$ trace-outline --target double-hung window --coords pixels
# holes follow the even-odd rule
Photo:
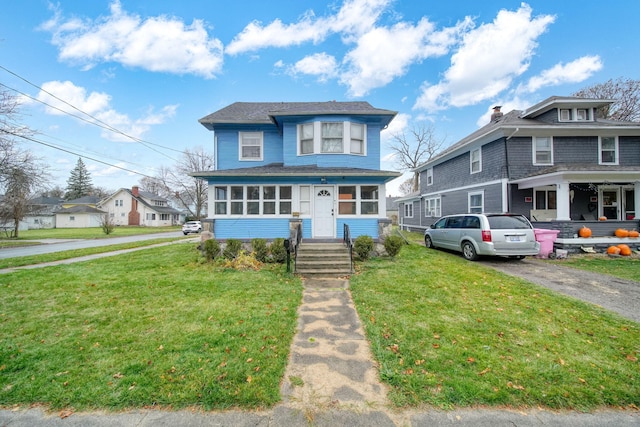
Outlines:
[[[430,168],[426,170],[426,185],[429,186],[433,184],[433,168]]]
[[[407,218],[413,218],[413,203],[411,202],[407,203],[404,203],[404,217]]]
[[[468,209],[469,213],[483,213],[484,209],[484,192],[473,192],[468,194]]]
[[[344,153],[343,144],[343,140],[344,124],[341,122],[323,122],[321,125],[321,153]]]
[[[300,154],[314,154],[314,123],[307,123],[299,126],[300,150]]]
[[[472,174],[476,173],[481,172],[481,150],[482,149],[479,148],[472,150],[470,154],[470,173]]]
[[[618,165],[618,142],[617,137],[612,136],[610,137],[599,137],[599,163],[606,165]]]
[[[350,130],[350,140],[351,138],[350,147],[350,153],[353,154],[361,155],[365,154],[364,145],[365,141],[364,132],[364,125],[362,124],[351,123]]]
[[[240,160],[245,161],[263,161],[263,132],[239,132],[239,142],[240,146],[239,148]]]
[[[431,198],[425,199],[425,217],[441,217],[441,199],[442,198],[438,197]]]
[[[552,153],[553,149],[552,138],[550,137],[535,137],[533,141],[533,165],[553,165],[553,157]]]

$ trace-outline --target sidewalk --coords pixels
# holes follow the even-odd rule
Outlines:
[[[443,411],[435,409],[404,410],[393,408],[386,399],[386,387],[380,383],[377,368],[372,361],[371,352],[350,294],[348,279],[305,279],[304,283],[303,300],[299,310],[298,330],[292,344],[289,361],[281,387],[283,402],[270,410],[260,411],[225,411],[221,412],[137,410],[123,413],[94,412],[90,413],[46,413],[40,408],[9,410],[0,410],[0,426],[15,427],[39,426],[52,427],[84,426],[91,427],[132,426],[140,427],[155,426],[255,426],[262,427],[285,426],[303,427],[314,426],[385,427],[472,426],[561,426],[590,427],[613,426],[620,427],[640,426],[640,411],[603,411],[590,414],[570,411],[554,412],[537,409],[509,410],[478,408]]]

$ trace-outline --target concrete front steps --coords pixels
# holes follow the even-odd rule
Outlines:
[[[298,247],[296,259],[296,273],[306,277],[318,278],[321,277],[334,278],[348,276],[352,274],[352,269],[349,251],[345,245],[337,242],[333,243],[305,242],[303,241]]]

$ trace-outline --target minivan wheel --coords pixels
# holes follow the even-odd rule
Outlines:
[[[478,259],[478,255],[472,243],[468,241],[466,241],[462,243],[462,254],[464,258],[470,261],[474,261]]]
[[[432,240],[430,237],[431,236],[425,236],[424,241],[425,239],[425,244],[426,248],[430,248],[430,249],[434,248]]]

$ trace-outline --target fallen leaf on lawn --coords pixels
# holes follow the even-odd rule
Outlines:
[[[561,358],[559,358],[558,361],[560,365],[565,365],[565,361]]]
[[[491,371],[491,369],[492,368],[488,367],[486,368],[480,372],[479,371],[478,375],[482,376]]]
[[[252,381],[252,377],[250,376],[248,376],[246,381],[249,383],[253,382]]]
[[[582,378],[578,378],[578,380],[582,383],[586,383],[586,380]]]
[[[631,354],[630,354],[626,356],[626,359],[630,361],[637,362],[638,360],[639,359]]]
[[[252,358],[248,358],[246,361],[246,363],[250,363],[254,360]]]
[[[432,347],[436,349],[440,348],[440,345],[436,343],[435,343],[431,345],[434,346]]]
[[[475,363],[475,359],[473,357],[469,357],[467,360],[468,363]]]
[[[115,374],[114,373],[113,378],[118,379],[122,378],[125,376],[119,372]]]
[[[164,349],[163,345],[160,345],[158,348],[158,350],[163,350]]]
[[[439,340],[440,338],[441,337],[437,334],[435,334],[434,333],[433,338]]]

